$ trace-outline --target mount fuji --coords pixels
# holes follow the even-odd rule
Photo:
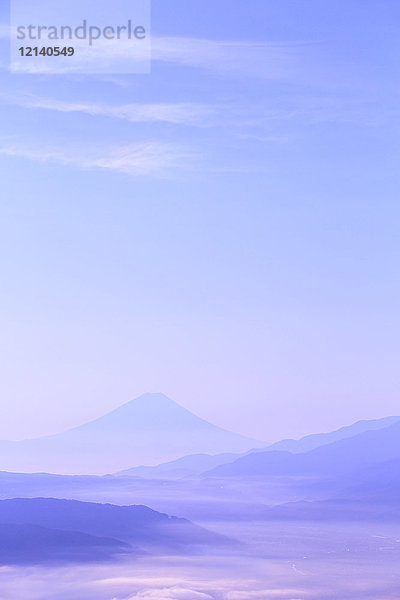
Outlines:
[[[264,447],[268,444],[236,434],[213,425],[190,412],[163,394],[156,393],[143,395],[127,403],[107,414],[88,423],[61,433],[35,439],[19,441],[0,441],[0,470],[26,472],[36,472],[41,471],[64,474],[93,474],[102,475],[144,464],[151,465],[175,459],[188,454],[202,453],[215,454],[226,452],[246,452],[253,448]]]

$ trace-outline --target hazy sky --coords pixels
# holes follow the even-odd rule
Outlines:
[[[151,75],[87,77],[9,75],[7,68],[7,39],[1,41],[0,133],[1,205],[0,240],[0,305],[1,317],[0,438],[20,438],[58,431],[99,415],[147,391],[162,391],[198,414],[222,426],[267,440],[330,429],[358,419],[399,414],[399,258],[399,127],[400,5],[397,0],[190,0],[153,0],[154,57]]]

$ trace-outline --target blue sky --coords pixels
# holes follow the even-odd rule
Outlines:
[[[399,296],[399,108],[399,3],[392,1],[255,0],[251,2],[153,0],[153,62],[151,75],[67,76],[11,75],[7,68],[7,41],[2,27],[0,170],[2,182],[0,234],[1,323],[0,438],[19,438],[57,431],[96,416],[144,392],[161,390],[188,408],[218,424],[266,440],[329,429],[358,419],[398,414]]]

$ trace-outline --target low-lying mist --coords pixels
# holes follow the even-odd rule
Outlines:
[[[341,598],[348,600],[397,600],[399,596],[400,580],[397,569],[400,557],[400,527],[395,529],[377,524],[356,525],[346,524],[313,524],[255,523],[237,526],[232,523],[215,523],[213,528],[230,535],[235,534],[244,543],[238,550],[211,555],[127,558],[113,563],[35,567],[3,567],[0,571],[1,598],[9,600],[163,600],[330,600]]]

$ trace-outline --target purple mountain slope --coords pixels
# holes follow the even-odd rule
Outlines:
[[[96,562],[108,560],[126,554],[132,550],[128,544],[111,538],[97,537],[82,532],[53,529],[30,524],[0,523],[0,565],[36,565],[45,563],[62,564],[73,562]]]
[[[123,506],[49,498],[17,498],[0,501],[0,524],[27,524],[54,530],[85,533],[90,536],[122,540],[130,544],[139,551],[144,548],[148,550],[162,548],[164,552],[175,551],[179,548],[214,544],[219,545],[233,543],[228,538],[203,528],[185,519],[171,516],[140,505]]]

